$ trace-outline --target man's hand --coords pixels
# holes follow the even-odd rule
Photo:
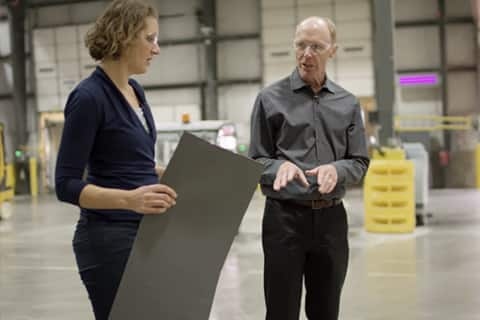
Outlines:
[[[336,169],[334,165],[329,164],[327,165],[322,165],[315,168],[311,170],[307,170],[306,173],[307,176],[317,176],[317,182],[319,186],[318,191],[323,194],[327,194],[333,191],[338,181],[338,177]]]
[[[308,188],[309,184],[302,170],[301,170],[294,164],[290,162],[286,161],[280,166],[277,172],[275,182],[274,180],[273,189],[276,191],[278,191],[286,186],[288,182],[292,181],[293,179],[297,179],[300,183]]]

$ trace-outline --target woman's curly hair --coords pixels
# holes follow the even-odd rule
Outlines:
[[[113,0],[107,7],[103,13],[96,21],[93,27],[87,33],[85,39],[85,46],[87,47],[92,58],[98,61],[107,58],[118,59],[121,55],[124,48],[129,45],[132,41],[145,26],[145,19],[148,17],[158,18],[157,10],[149,4],[141,0]]]

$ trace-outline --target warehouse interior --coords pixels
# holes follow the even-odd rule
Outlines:
[[[350,261],[342,298],[340,320],[446,319],[471,320],[480,318],[480,277],[477,272],[480,265],[480,119],[479,89],[480,0],[151,0],[158,9],[160,55],[153,61],[148,73],[134,77],[144,88],[157,128],[156,159],[166,166],[182,131],[188,131],[246,157],[250,141],[250,119],[256,96],[261,89],[290,74],[295,69],[295,55],[292,43],[296,25],[309,16],[329,17],[336,24],[338,48],[336,56],[327,66],[328,77],[355,95],[361,104],[372,163],[362,185],[350,188],[344,201],[348,213]],[[94,70],[97,64],[84,46],[84,36],[109,1],[89,0],[2,0],[0,7],[0,319],[93,319],[87,295],[80,282],[71,246],[78,208],[58,201],[55,195],[55,164],[63,127],[65,103],[74,87]],[[260,234],[265,197],[258,188],[252,198],[221,272],[209,320],[263,319],[265,312],[263,297],[263,259]],[[395,218],[388,217],[389,210],[396,214]]]

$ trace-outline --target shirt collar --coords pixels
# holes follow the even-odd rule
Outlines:
[[[309,87],[309,85],[304,82],[301,78],[297,68],[295,68],[295,69],[290,76],[290,80],[291,88],[294,91],[298,90],[304,87]],[[325,89],[332,93],[336,93],[335,92],[332,81],[326,75],[326,79],[321,89],[321,91]]]

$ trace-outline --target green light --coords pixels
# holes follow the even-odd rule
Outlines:
[[[17,158],[22,156],[23,154],[24,153],[20,150],[16,150],[15,153],[15,155]]]
[[[242,144],[241,143],[238,147],[238,150],[241,152],[245,152],[247,148],[246,149],[246,145]]]

